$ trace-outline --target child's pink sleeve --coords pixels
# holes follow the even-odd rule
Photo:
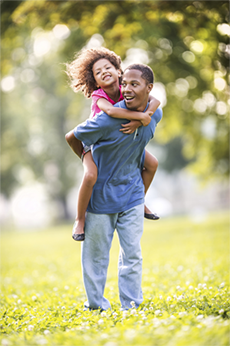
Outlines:
[[[97,102],[100,98],[104,98],[108,100],[109,99],[107,94],[101,89],[97,89],[99,90],[94,91],[91,96],[92,96],[92,100],[91,111],[90,118],[93,118],[96,114],[101,112],[101,109],[98,107]]]

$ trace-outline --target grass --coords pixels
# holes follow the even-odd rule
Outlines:
[[[229,215],[221,213],[211,216],[199,223],[195,223],[190,219],[185,217],[181,218],[165,219],[156,222],[146,221],[142,241],[143,263],[143,285],[144,301],[140,308],[124,312],[120,311],[117,283],[117,266],[119,246],[116,234],[113,243],[105,295],[111,302],[112,310],[105,312],[83,312],[83,304],[86,299],[81,275],[80,254],[81,245],[71,240],[71,225],[59,226],[40,231],[25,232],[9,230],[2,232],[1,241],[1,320],[0,324],[1,332],[0,344],[4,346],[50,345],[55,346],[95,345],[116,346],[136,345],[161,346],[230,346],[229,268]]]

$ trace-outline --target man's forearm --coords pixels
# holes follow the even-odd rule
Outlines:
[[[80,158],[81,158],[82,153],[83,149],[83,146],[81,141],[77,139],[74,135],[74,131],[73,130],[69,132],[65,135],[65,138],[67,142],[75,154]]]

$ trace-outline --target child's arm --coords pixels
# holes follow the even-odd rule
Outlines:
[[[153,113],[152,108],[154,107],[151,107],[150,111],[149,109],[145,112],[140,112],[128,110],[122,108],[114,107],[109,101],[104,98],[100,98],[97,102],[98,107],[107,114],[112,117],[130,120],[138,120],[142,123],[138,126],[144,125],[142,126],[146,126],[149,124],[151,120],[151,116],[155,111],[155,109]]]
[[[139,121],[135,120],[131,120],[130,122],[126,124],[122,124],[122,129],[119,130],[123,132],[124,133],[129,134],[133,133],[136,129],[142,125],[143,124]],[[148,102],[149,100],[149,105],[147,110],[145,113],[141,113],[141,114],[148,114],[149,118],[150,121],[151,119],[151,117],[155,111],[156,111],[160,104],[160,102],[152,96],[149,96]],[[139,113],[141,112],[135,112],[127,111],[130,113]],[[149,120],[148,124],[150,122]]]
[[[66,134],[65,137],[66,140],[69,145],[76,155],[80,157],[80,159],[83,151],[83,146],[81,141],[77,139],[74,135],[74,131],[72,130]]]
[[[120,131],[127,134],[132,134],[138,127],[142,126],[142,123],[140,121],[136,120],[131,120],[130,122],[125,124],[121,124],[122,128],[118,131]],[[151,121],[151,117],[149,117],[150,119]]]
[[[149,105],[147,111],[145,112],[148,112],[151,117],[155,112],[159,106],[160,105],[160,101],[155,98],[151,95],[150,94],[148,101],[149,101]],[[150,114],[151,112],[151,116]]]

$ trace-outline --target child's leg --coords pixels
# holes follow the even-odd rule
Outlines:
[[[153,179],[157,169],[158,165],[158,160],[151,154],[150,154],[146,149],[145,154],[144,168],[142,172],[142,177],[145,188],[145,195]],[[145,213],[148,214],[152,214],[150,210],[145,206]],[[157,219],[158,217],[154,218]]]
[[[91,197],[92,191],[97,179],[97,167],[94,162],[92,157],[91,150],[84,155],[83,163],[84,169],[84,174],[82,182],[79,191],[78,195],[77,208],[77,212],[76,221],[74,226],[74,230],[73,234],[84,234],[85,215],[88,204]]]

